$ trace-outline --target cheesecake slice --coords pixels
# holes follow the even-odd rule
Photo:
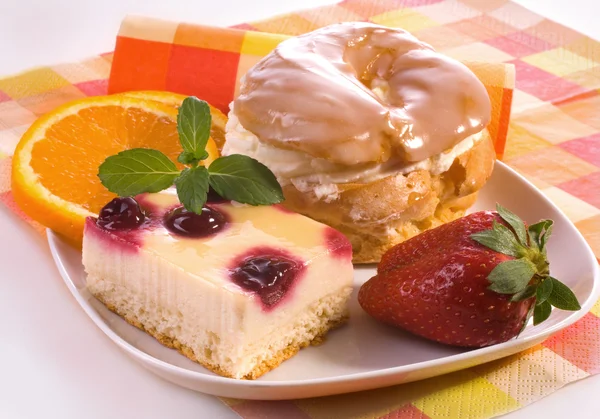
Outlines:
[[[343,323],[348,317],[347,303],[352,290],[353,273],[351,245],[342,234],[327,226],[278,206],[253,207],[212,198],[200,214],[189,213],[181,206],[174,191],[169,190],[156,194],[144,194],[134,198],[116,198],[103,209],[98,218],[87,218],[83,242],[83,262],[87,275],[87,286],[91,293],[113,311],[160,341],[219,375],[239,379],[254,379],[271,370],[309,344],[318,342],[328,330]]]

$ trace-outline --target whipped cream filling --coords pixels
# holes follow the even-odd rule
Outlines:
[[[408,173],[417,170],[426,170],[435,175],[448,171],[456,157],[471,149],[475,143],[482,139],[484,132],[479,132],[467,137],[450,149],[421,161],[406,163],[391,159],[382,163],[370,163],[351,165],[351,166],[335,163],[325,159],[317,158],[300,151],[282,149],[268,144],[262,143],[257,136],[242,126],[235,112],[235,106],[232,102],[226,127],[226,141],[222,151],[222,155],[239,154],[247,155],[259,161],[268,167],[276,176],[282,186],[292,184],[300,191],[304,193],[313,191],[318,199],[322,199],[328,202],[337,199],[339,193],[337,184],[354,183],[369,183],[391,175]],[[378,92],[381,96],[386,93]]]

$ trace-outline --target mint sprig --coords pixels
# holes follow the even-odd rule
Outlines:
[[[210,112],[210,108],[207,103],[194,97],[190,97],[185,99],[178,111],[177,126],[180,142],[184,152],[178,157],[179,163],[196,165],[198,162],[207,158],[208,154],[205,149],[210,135],[210,129],[212,121]]]
[[[284,198],[282,190],[273,173],[265,166],[256,160],[244,155],[232,155],[220,157],[211,163],[209,168],[198,165],[209,156],[206,147],[210,134],[212,120],[208,104],[195,97],[187,97],[178,110],[177,127],[182,151],[178,157],[178,162],[188,167],[181,170],[164,154],[158,150],[139,148],[126,150],[109,157],[100,165],[98,175],[101,182],[108,190],[120,196],[132,196],[147,192],[154,193],[175,185],[179,199],[186,209],[199,214],[207,200],[210,185],[223,198],[251,205],[267,205],[282,202]]]
[[[116,155],[108,157],[99,168],[99,177],[103,185],[113,192],[123,196],[131,196],[146,192],[158,192],[171,186],[180,173],[175,164],[159,150],[136,148],[120,152]]]
[[[180,201],[188,211],[200,213],[207,199],[208,191],[208,186],[209,172],[204,166],[198,166],[197,167],[187,168],[182,171],[180,176],[175,179],[176,190]]]
[[[511,296],[511,301],[523,301],[531,298],[535,299],[525,321],[524,327],[532,315],[536,325],[546,320],[550,315],[553,307],[564,310],[576,311],[581,307],[574,293],[564,284],[550,275],[547,254],[547,243],[552,231],[553,220],[543,220],[528,227],[519,217],[497,203],[497,211],[501,218],[509,227],[500,223],[494,222],[491,229],[472,234],[471,238],[477,242],[497,252],[510,256],[514,258],[500,263],[491,271],[487,278],[490,282],[489,289],[498,293]]]
[[[208,169],[210,186],[223,198],[235,200],[241,200],[248,204],[257,205],[262,205],[269,204],[274,198],[280,201],[284,200],[282,190],[274,190],[273,185],[278,183],[273,173],[263,164],[245,155],[230,155],[218,159],[213,162]]]

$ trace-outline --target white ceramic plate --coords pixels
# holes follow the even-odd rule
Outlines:
[[[187,388],[214,395],[237,398],[270,400],[315,397],[378,388],[427,378],[466,368],[513,354],[540,343],[550,335],[572,324],[590,310],[600,294],[600,273],[593,253],[572,223],[530,183],[505,165],[499,162],[471,211],[494,208],[497,201],[520,215],[527,223],[534,223],[543,218],[551,218],[556,222],[548,250],[552,273],[572,288],[582,306],[581,311],[571,312],[555,310],[547,321],[536,327],[530,326],[516,339],[491,347],[474,350],[466,350],[436,344],[375,322],[363,312],[357,302],[355,290],[351,304],[351,319],[347,325],[330,333],[324,345],[304,349],[297,355],[258,380],[246,381],[223,378],[212,373],[173,350],[164,347],[155,340],[109,311],[86,290],[80,251],[76,251],[51,232],[48,236],[51,250],[59,270],[71,292],[87,314],[101,330],[131,357],[161,377]],[[355,283],[356,289],[374,273],[374,268],[356,268]]]

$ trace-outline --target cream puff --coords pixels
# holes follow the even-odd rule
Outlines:
[[[240,94],[231,104],[223,154],[245,154],[259,160],[274,172],[283,188],[288,208],[334,227],[345,234],[352,243],[355,263],[378,262],[382,254],[392,246],[425,230],[460,217],[475,201],[477,192],[486,182],[492,171],[495,159],[493,144],[486,128],[491,118],[490,99],[481,81],[463,64],[439,53],[404,30],[385,27],[365,22],[352,22],[332,25],[285,41],[247,72],[241,81]]]

